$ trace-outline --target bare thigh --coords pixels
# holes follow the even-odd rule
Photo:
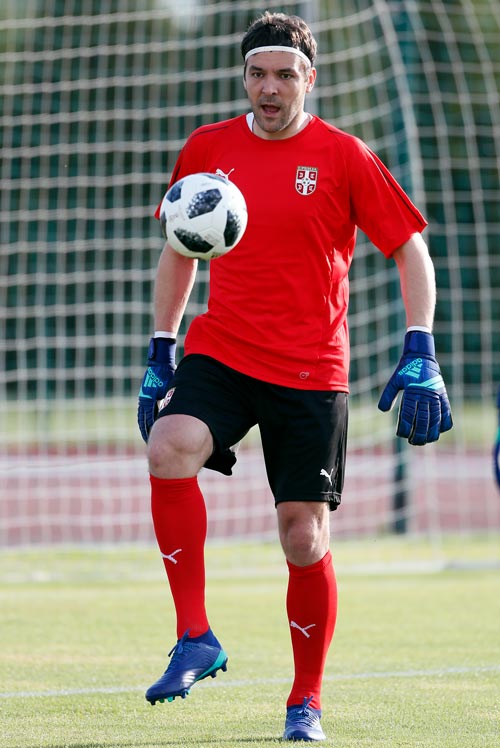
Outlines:
[[[204,422],[193,416],[180,414],[165,415],[156,421],[152,429],[148,443],[148,461],[151,474],[159,478],[179,479],[196,476],[213,451],[214,446],[212,436],[208,427]]]

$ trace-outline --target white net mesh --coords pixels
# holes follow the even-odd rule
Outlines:
[[[0,322],[0,544],[148,540],[152,538],[144,449],[135,422],[135,402],[151,328],[151,285],[162,242],[153,211],[163,192],[180,146],[196,125],[246,112],[239,41],[245,28],[263,9],[257,1],[175,3],[157,0],[101,0],[82,4],[74,0],[5,0],[0,9],[0,79],[2,155],[0,282],[4,310]],[[343,506],[335,516],[336,534],[372,535],[392,529],[431,533],[435,539],[450,529],[499,531],[500,506],[491,466],[491,447],[495,432],[495,390],[500,380],[500,207],[499,168],[500,150],[500,10],[497,0],[408,1],[338,0],[334,2],[268,2],[266,8],[301,14],[310,24],[319,43],[318,80],[308,108],[343,129],[362,137],[384,160],[430,221],[427,237],[436,266],[439,290],[435,341],[454,410],[455,430],[432,447],[412,451],[395,442],[393,418],[376,411],[377,396],[398,359],[405,326],[396,269],[361,236],[353,265],[350,321],[352,337],[352,409],[350,447]],[[275,530],[274,509],[255,435],[241,449],[235,475],[230,479],[205,471],[201,478],[209,506],[210,537],[271,535]],[[207,268],[201,268],[182,332],[206,303]]]

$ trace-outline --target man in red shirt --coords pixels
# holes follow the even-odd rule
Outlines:
[[[418,445],[433,441],[452,426],[449,404],[435,355],[432,328],[435,303],[434,269],[421,233],[427,223],[379,159],[360,140],[305,112],[305,97],[314,87],[316,43],[307,25],[298,17],[268,12],[254,22],[243,38],[244,82],[251,108],[250,114],[199,128],[189,137],[176,162],[170,185],[196,171],[219,173],[234,182],[245,195],[249,215],[246,233],[235,249],[211,263],[208,310],[192,322],[185,341],[185,355],[175,371],[175,339],[195,277],[196,261],[179,255],[166,243],[159,262],[154,293],[155,334],[150,343],[148,367],[140,390],[138,420],[147,444],[152,491],[152,517],[177,612],[177,640],[167,671],[145,694],[150,703],[186,696],[195,682],[226,668],[227,656],[210,628],[205,607],[204,546],[207,522],[204,501],[196,478],[203,465],[229,475],[236,458],[232,448],[256,423],[260,430],[268,478],[276,504],[280,539],[290,573],[286,602],[296,674],[286,703],[285,740],[324,740],[320,719],[322,675],[336,620],[337,589],[329,546],[329,516],[340,505],[346,448],[349,347],[347,322],[348,276],[358,226],[398,268],[408,323],[402,358],[382,396],[378,407],[389,411],[399,391],[403,390],[397,434]],[[157,401],[166,402],[158,414]]]

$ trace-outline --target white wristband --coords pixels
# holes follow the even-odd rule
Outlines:
[[[176,333],[171,331],[167,331],[160,330],[156,331],[155,330],[153,337],[156,338],[167,338],[176,339]]]
[[[433,330],[425,326],[421,326],[416,325],[412,326],[409,326],[406,331],[407,332],[415,331],[419,331],[431,334]]]

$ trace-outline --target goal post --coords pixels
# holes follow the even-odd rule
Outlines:
[[[51,543],[151,541],[145,450],[135,423],[136,400],[152,324],[152,286],[163,238],[153,213],[164,192],[179,149],[194,127],[247,111],[239,43],[246,28],[263,9],[258,1],[90,0],[5,0],[0,7],[0,130],[2,145],[0,208],[0,292],[3,303],[0,328],[0,546]],[[497,0],[311,0],[296,2],[269,0],[265,8],[303,15],[318,41],[317,81],[309,103],[312,112],[364,140],[385,162],[430,222],[426,234],[437,275],[436,348],[453,407],[455,428],[434,446],[416,450],[395,442],[395,417],[377,412],[377,398],[399,358],[405,326],[397,269],[360,234],[351,273],[351,427],[343,505],[334,518],[337,537],[372,537],[396,529],[431,536],[436,545],[447,531],[499,533],[500,505],[491,466],[491,449],[496,431],[496,393],[500,379],[500,58],[500,9]],[[275,515],[255,432],[241,447],[238,464],[231,479],[205,470],[200,478],[209,504],[210,538],[275,536]],[[187,325],[207,304],[208,267],[201,264],[181,332],[180,352]]]

